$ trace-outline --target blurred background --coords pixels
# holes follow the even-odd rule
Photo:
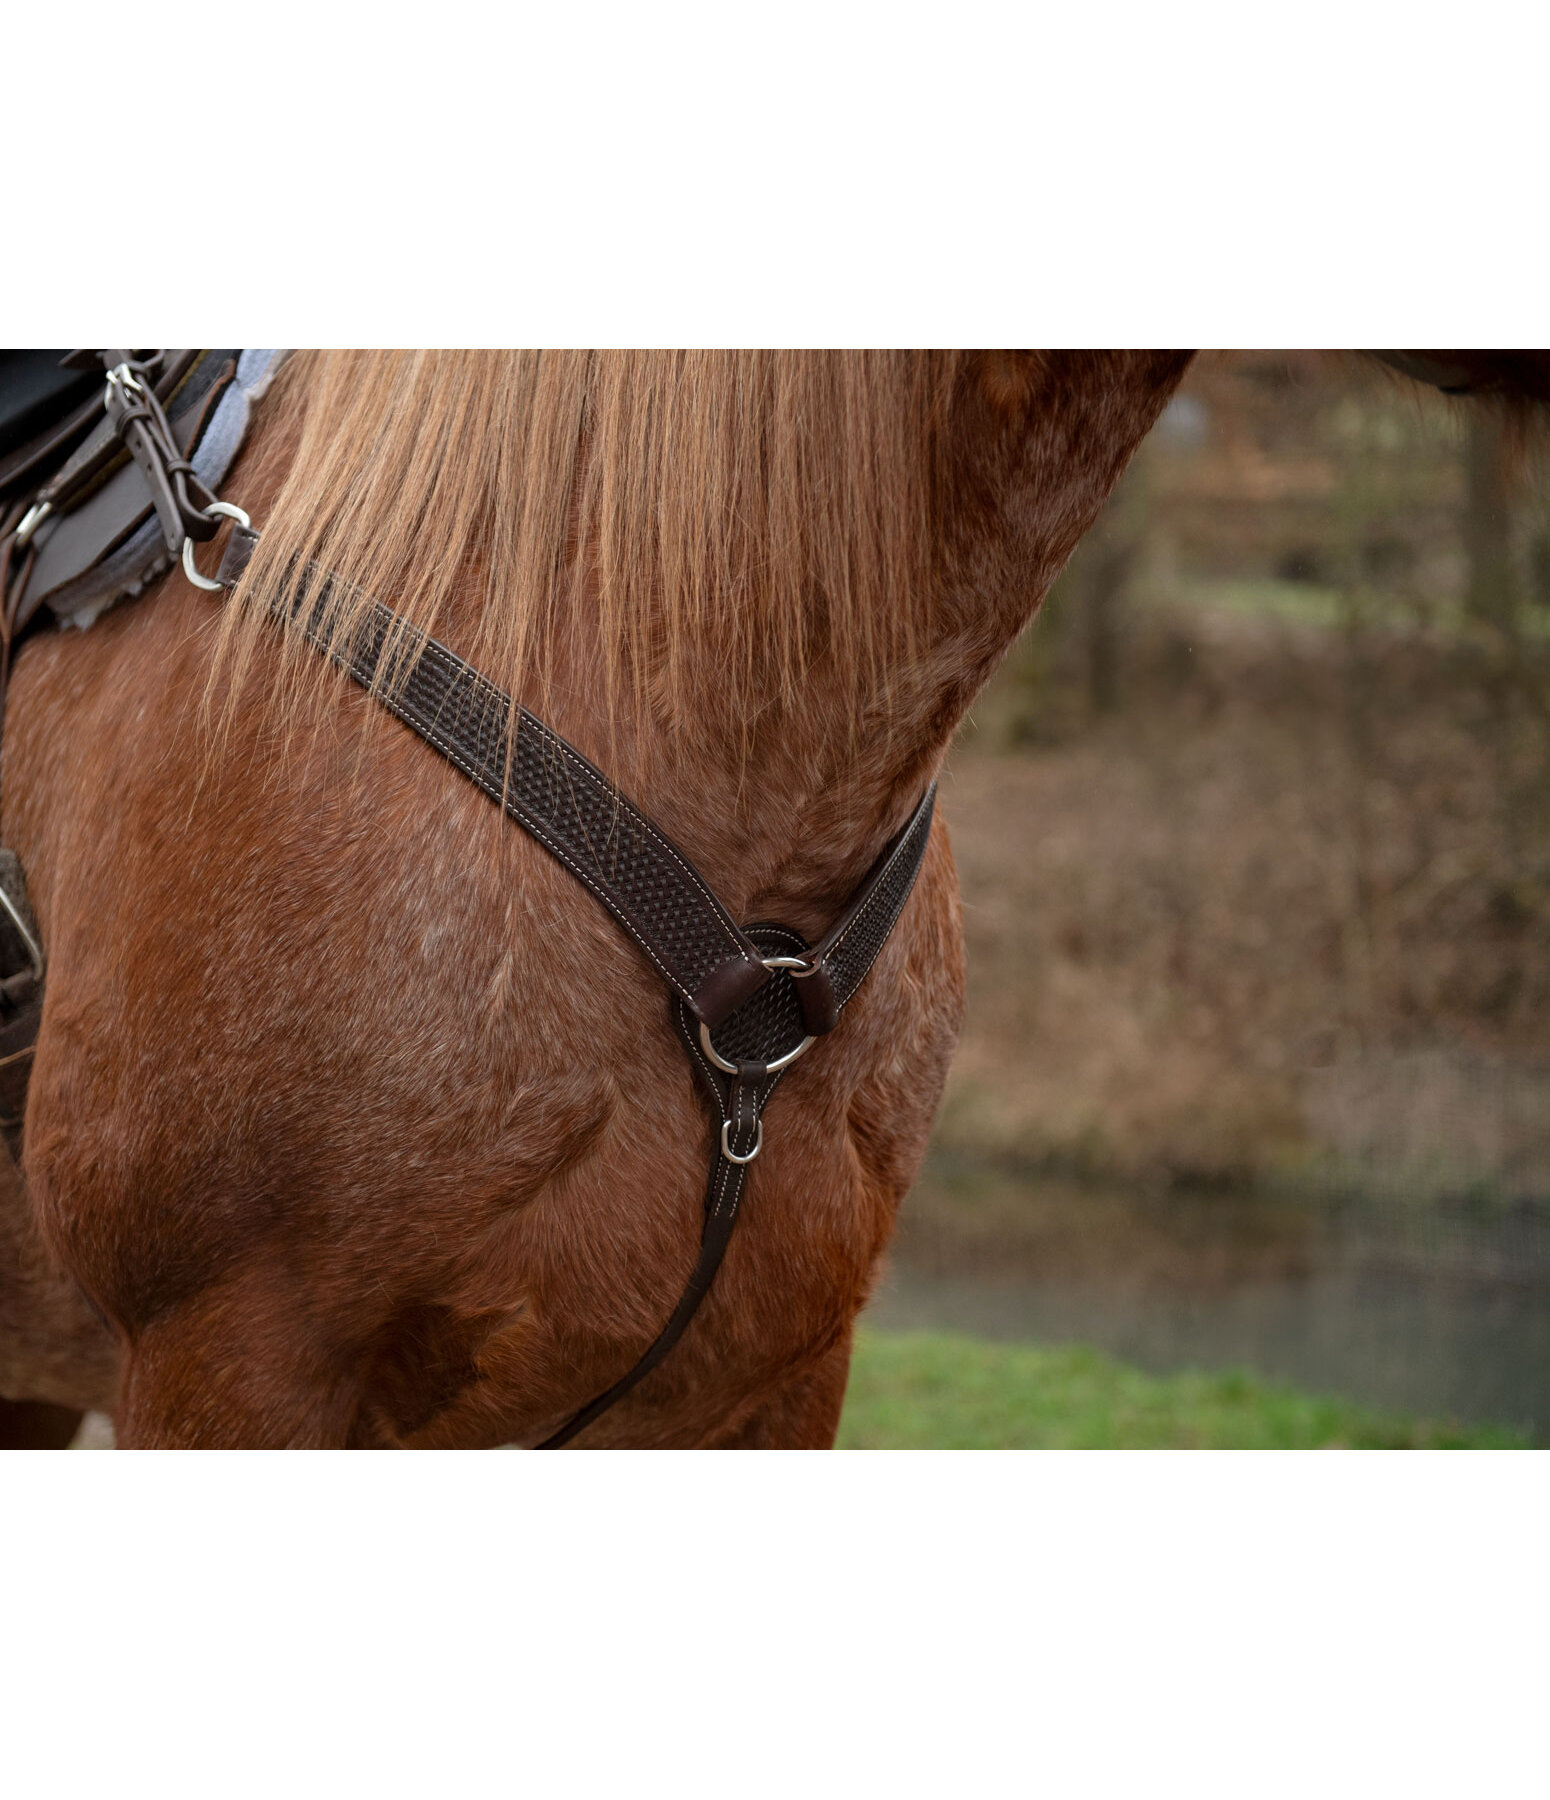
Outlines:
[[[889,1274],[865,1317],[842,1444],[1502,1444],[1550,1442],[1550,518],[1543,460],[1512,440],[1499,415],[1335,354],[1238,351],[1201,358],[960,739],[942,788],[963,890],[970,977],[966,1026],[925,1173],[906,1202]]]

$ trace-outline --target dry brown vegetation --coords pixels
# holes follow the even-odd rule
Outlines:
[[[1484,577],[1516,585],[1483,603],[1469,548],[1471,447],[1447,405],[1293,363],[1272,381],[1209,367],[1194,388],[1209,426],[1197,444],[1154,443],[979,712],[943,787],[964,889],[971,976],[967,1026],[937,1136],[942,1151],[1154,1180],[1339,1179],[1433,1194],[1473,1189],[1509,1198],[1550,1196],[1550,669],[1533,488],[1496,534],[1512,553]]]

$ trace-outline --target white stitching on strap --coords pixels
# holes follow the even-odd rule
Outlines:
[[[605,890],[547,831],[531,819],[523,818],[524,827],[579,880],[604,903],[612,916],[622,925]],[[428,740],[486,794],[499,802],[503,795],[482,773],[466,761],[438,726],[415,721],[415,729],[423,731]],[[629,936],[647,956],[666,981],[692,1005],[693,996],[682,981],[673,975],[649,944],[631,929]],[[406,723],[410,722],[407,712],[388,700],[384,702],[392,712]]]
[[[914,883],[900,902],[888,931],[851,982],[847,993],[838,1003],[836,1011],[841,1012],[855,994],[891,938],[893,926],[901,916],[914,890]],[[879,875],[874,892],[880,891],[897,862],[915,837],[914,827],[926,807],[926,799],[932,799],[932,823],[934,823],[934,783],[917,809],[915,816]],[[835,955],[856,926],[867,916],[869,909],[864,905],[825,953],[825,960]],[[929,823],[924,827],[928,834],[931,827]]]
[[[533,808],[513,796],[465,758],[438,720],[417,715],[396,696],[382,689],[375,697],[397,717],[422,735],[483,792],[506,810],[519,812],[523,826],[604,904],[671,987],[694,1008],[695,996],[683,977],[672,972],[649,942],[628,921],[621,903],[553,837]],[[452,682],[470,676],[471,698],[481,698],[511,707],[510,697],[423,633],[422,660],[428,656]],[[729,930],[724,909],[687,864],[628,802],[609,788],[608,796],[629,809],[628,816],[641,822],[710,902],[718,923],[740,957],[747,957]],[[605,782],[555,734],[520,707],[518,716],[529,720],[539,733],[541,742],[567,752],[591,785]],[[364,659],[353,648],[349,653],[331,652],[331,659],[358,678],[365,671]],[[375,618],[386,629],[393,616],[380,602],[372,602]],[[381,645],[372,660],[380,664]]]
[[[883,888],[889,875],[905,852],[914,837],[914,828],[925,808],[924,797],[908,825],[902,834],[892,853],[877,876],[873,890],[874,894]],[[825,953],[826,957],[836,954],[851,933],[869,914],[869,907],[864,903]]]
[[[629,822],[650,837],[677,866],[708,903],[724,937],[741,958],[747,958],[747,946],[741,942],[729,914],[698,873],[641,812],[565,740],[518,705],[518,730],[527,721],[541,734],[541,740],[574,764],[585,784],[611,801]],[[434,639],[423,635],[422,658],[431,657],[455,681],[465,670],[491,694],[512,705],[511,698]],[[379,612],[389,612],[378,602],[372,602]]]

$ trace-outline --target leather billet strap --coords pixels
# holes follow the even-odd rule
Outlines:
[[[331,578],[308,569],[293,596],[270,607],[277,620],[299,631],[446,758],[563,864],[606,907],[675,994],[674,1022],[711,1107],[716,1131],[700,1247],[685,1290],[659,1335],[631,1369],[538,1447],[560,1448],[638,1384],[676,1345],[712,1285],[738,1216],[750,1166],[762,1149],[764,1109],[785,1071],[815,1038],[831,1030],[883,947],[914,885],[929,840],[935,784],[879,858],[835,926],[814,947],[784,925],[738,926],[687,857],[573,747],[454,653],[367,597],[346,640],[334,641],[326,622]],[[236,523],[216,580],[232,587],[251,558],[259,533]]]
[[[108,366],[105,409],[108,421],[143,474],[169,551],[179,553],[186,535],[205,543],[215,536],[220,524],[220,517],[207,511],[217,497],[200,479],[173,434],[172,428],[150,382],[140,380],[125,360]],[[223,368],[224,380],[235,378],[234,361]]]
[[[0,466],[0,489],[11,490],[27,483],[33,490],[33,498],[58,514],[109,471],[126,463],[126,446],[106,412],[102,374],[119,362],[131,363],[160,404],[170,405],[202,358],[219,354],[188,350],[146,351],[73,351],[59,366],[97,376],[96,393],[70,414],[15,451]],[[182,411],[189,396],[183,395],[177,409]],[[218,364],[206,363],[206,374]]]

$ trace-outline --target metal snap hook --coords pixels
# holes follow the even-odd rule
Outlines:
[[[121,387],[126,391],[139,393],[145,391],[128,363],[122,362],[107,371],[106,379],[110,389],[114,387]],[[104,404],[108,404],[108,396],[104,395]]]

